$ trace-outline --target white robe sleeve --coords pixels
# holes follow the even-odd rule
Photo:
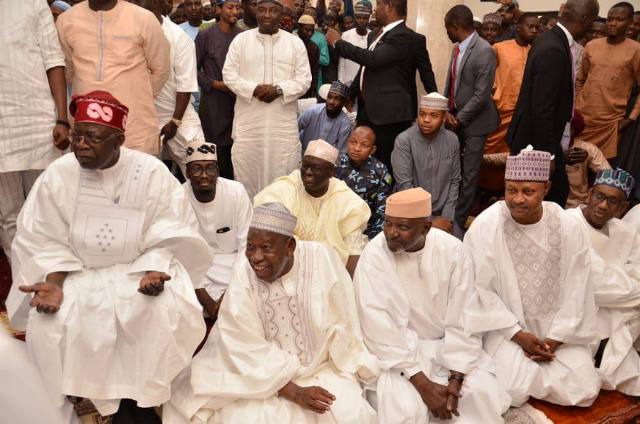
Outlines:
[[[628,308],[635,308],[640,307],[640,237],[634,237],[633,245],[631,254],[623,266],[616,266],[605,262],[595,251],[591,251],[592,274],[594,281],[595,302],[598,307]]]
[[[562,218],[563,224],[563,247],[562,251],[563,261],[568,261],[568,266],[562,273],[564,278],[561,282],[562,286],[561,305],[552,322],[547,334],[548,338],[566,343],[577,344],[587,344],[593,342],[596,336],[596,307],[591,275],[589,246],[580,228],[581,224],[572,217],[565,214]]]
[[[381,254],[379,244],[385,242],[384,235],[380,234],[373,239],[364,250],[360,258],[354,277],[357,304],[365,343],[368,348],[380,361],[383,369],[393,369],[404,370],[414,374],[420,370],[418,347],[418,336],[416,332],[408,328],[410,306],[405,294],[398,285],[390,284],[386,277],[390,271],[383,264],[390,264]]]
[[[312,79],[311,72],[306,49],[302,41],[298,38],[293,40],[294,56],[294,73],[293,78],[283,81],[278,81],[277,83],[281,88],[283,92],[283,102],[286,104],[296,101],[301,96],[307,92],[310,86]]]
[[[247,48],[245,40],[246,37],[241,34],[231,42],[225,61],[223,69],[223,80],[225,84],[239,99],[250,103],[253,97],[253,93],[258,84],[257,82],[246,79],[241,76],[240,72],[241,56],[244,54],[252,54],[248,51],[243,51]]]

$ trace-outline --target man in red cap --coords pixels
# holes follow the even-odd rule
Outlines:
[[[13,286],[6,304],[14,326],[27,330],[28,349],[46,384],[51,399],[71,417],[73,411],[65,396],[89,398],[102,416],[116,414],[115,423],[133,414],[139,417],[126,422],[159,422],[152,408],[169,400],[172,379],[188,364],[205,331],[201,308],[194,294],[193,283],[201,281],[212,260],[207,243],[195,230],[196,219],[179,184],[164,165],[154,157],[123,147],[128,109],[107,92],[95,91],[82,96],[74,96],[69,108],[76,121],[71,136],[72,154],[68,154],[52,163],[36,182],[19,218],[17,234],[14,243]]]

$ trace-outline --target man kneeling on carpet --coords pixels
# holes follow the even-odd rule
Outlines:
[[[152,408],[169,400],[171,383],[176,375],[191,362],[191,355],[206,333],[201,309],[195,294],[193,282],[201,282],[212,261],[209,246],[196,230],[196,218],[184,198],[185,192],[163,163],[152,156],[122,147],[128,109],[108,93],[97,91],[73,99],[69,108],[76,122],[71,137],[72,154],[68,154],[52,163],[37,180],[18,219],[17,233],[13,246],[13,286],[6,304],[14,326],[27,329],[27,350],[42,375],[49,395],[71,423],[76,419],[66,396],[89,398],[102,416],[115,414],[114,423],[160,423]]]

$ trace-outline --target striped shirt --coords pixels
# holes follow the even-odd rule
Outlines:
[[[0,67],[0,173],[33,169],[42,169],[62,154],[54,147],[52,132],[57,116],[47,77],[46,71],[52,68],[65,65],[63,53],[61,49],[50,9],[45,0],[0,0],[0,56],[2,60]]]

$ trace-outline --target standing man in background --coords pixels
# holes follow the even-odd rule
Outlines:
[[[237,25],[240,30],[244,31],[255,28],[257,27],[256,10],[257,4],[257,0],[241,0],[242,16],[244,17],[238,21]]]
[[[59,43],[51,13],[45,2],[37,0],[27,0],[19,2],[0,1],[0,51],[4,61],[0,69],[0,167],[0,245],[9,259],[11,246],[16,230],[16,220],[27,195],[40,172],[62,154],[57,150],[65,150],[68,146],[69,129],[64,56]]]
[[[359,48],[366,49],[368,44],[367,39],[370,31],[367,27],[372,11],[371,3],[363,0],[358,2],[355,6],[355,28],[345,31],[342,35],[343,40]],[[340,57],[338,67],[338,79],[343,83],[350,86],[357,75],[360,65],[348,59]]]
[[[306,48],[300,38],[279,29],[283,8],[280,0],[259,0],[257,8],[258,28],[238,34],[230,44],[223,70],[223,82],[237,97],[232,133],[234,141],[232,152],[234,172],[237,181],[242,182],[251,198],[278,177],[286,175],[298,167],[301,158],[297,119],[297,99],[307,91],[311,82],[311,75]]]
[[[458,134],[461,146],[462,162],[462,173],[461,188],[455,211],[454,234],[461,239],[468,215],[475,198],[482,160],[484,147],[487,136],[497,128],[499,121],[499,115],[491,97],[493,85],[495,79],[496,59],[495,53],[489,43],[478,35],[473,26],[473,14],[467,6],[459,5],[450,9],[445,16],[445,27],[450,40],[457,44],[453,51],[451,61],[449,66],[445,91],[449,100],[449,112],[446,118],[447,126]]]
[[[149,11],[123,0],[88,0],[77,4],[58,18],[57,25],[60,42],[65,55],[68,71],[72,74],[71,81],[73,94],[86,93],[97,89],[109,92],[129,107],[125,147],[158,156],[160,152],[159,126],[153,98],[160,93],[171,73],[170,46],[156,17]]]
[[[529,144],[536,149],[550,152],[555,158],[555,170],[551,176],[551,187],[546,198],[564,207],[569,191],[569,187],[563,151],[569,147],[570,133],[570,124],[574,108],[574,72],[573,55],[575,40],[583,36],[598,16],[599,5],[597,0],[568,0],[558,24],[539,37],[529,54],[515,112],[507,133],[507,140],[512,154],[517,154]]]
[[[234,176],[231,158],[231,150],[233,142],[231,135],[236,98],[234,93],[224,84],[222,72],[229,47],[234,38],[242,31],[237,25],[240,9],[239,0],[223,0],[218,2],[220,6],[220,15],[218,24],[199,33],[195,40],[196,48],[198,82],[202,91],[203,100],[201,110],[202,124],[207,142],[216,144],[217,148],[218,166],[222,177],[232,180]]]
[[[203,22],[203,9],[202,0],[186,0],[183,2],[187,21],[179,25],[189,36],[194,41]]]

